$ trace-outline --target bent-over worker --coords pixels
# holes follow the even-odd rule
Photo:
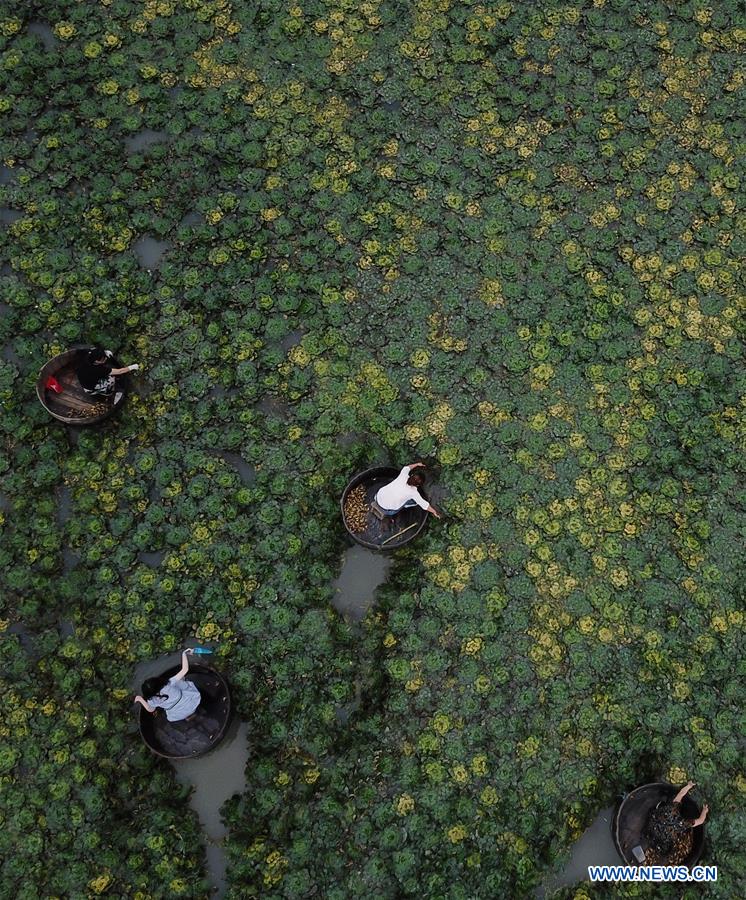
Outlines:
[[[422,486],[425,480],[423,474],[412,470],[425,466],[421,461],[403,467],[396,479],[380,488],[376,494],[375,500],[386,516],[394,516],[403,508],[417,505],[441,519],[441,514],[420,494],[418,488]]]
[[[109,363],[113,355],[110,350],[104,350],[99,347],[95,347],[87,351],[81,351],[82,360],[76,368],[76,374],[83,389],[86,393],[103,395],[108,397],[113,394],[115,405],[121,398],[124,392],[118,391],[114,394],[116,377],[139,369],[139,364],[134,364],[116,369]]]

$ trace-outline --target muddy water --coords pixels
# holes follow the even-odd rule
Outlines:
[[[31,21],[28,26],[28,33],[36,35],[42,40],[45,50],[49,51],[54,49],[58,43],[51,26],[44,22],[38,21]]]
[[[371,551],[358,545],[354,545],[345,552],[340,574],[333,584],[335,591],[332,603],[337,611],[351,622],[361,622],[374,602],[376,589],[386,581],[392,562],[391,558]]]
[[[234,724],[226,737],[216,750],[199,759],[173,761],[177,779],[183,784],[192,786],[193,790],[190,796],[190,805],[198,815],[206,840],[207,868],[210,880],[215,889],[214,897],[222,897],[225,892],[226,855],[221,845],[228,831],[220,818],[220,808],[233,795],[244,791],[246,783],[246,763],[248,756],[248,729],[246,723]]]
[[[249,484],[255,481],[256,476],[256,472],[253,466],[246,462],[240,455],[226,451],[217,451],[217,455],[237,471],[244,483]]]
[[[72,515],[72,495],[69,487],[63,484],[58,488],[57,493],[58,504],[57,509],[57,524],[62,529]]]
[[[171,760],[178,781],[193,788],[189,801],[191,807],[197,813],[205,838],[208,877],[214,888],[214,897],[221,898],[225,892],[226,859],[222,844],[227,832],[220,816],[220,809],[227,799],[245,789],[246,776],[245,771],[249,752],[248,739],[248,726],[234,718],[224,739],[215,750],[200,758],[187,760]],[[139,693],[144,680],[180,663],[181,651],[164,655],[154,660],[144,661],[137,666],[130,687],[133,693]],[[201,641],[187,639],[186,646],[205,646]]]
[[[152,237],[147,235],[143,235],[132,245],[132,249],[136,256],[141,267],[150,271],[159,267],[163,256],[171,247],[170,242],[161,242]]]
[[[565,886],[569,886],[588,880],[588,865],[620,865],[620,859],[613,842],[611,832],[611,825],[615,807],[611,806],[603,810],[572,847],[570,860],[561,872],[547,879],[542,886],[537,889],[535,896],[538,900],[551,897],[553,891]]]
[[[24,213],[22,210],[14,209],[7,207],[0,207],[0,224],[10,225],[24,217]]]
[[[147,552],[143,551],[138,554],[138,560],[148,566],[154,569],[159,568],[166,554],[166,551],[161,551]]]
[[[305,333],[302,329],[297,329],[292,331],[281,340],[279,345],[282,351],[286,352],[297,345],[300,344]]]
[[[128,153],[132,154],[145,151],[155,144],[169,140],[166,132],[149,129],[144,130],[130,137],[124,139],[125,148]]]

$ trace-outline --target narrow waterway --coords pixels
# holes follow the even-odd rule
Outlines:
[[[332,603],[336,610],[349,621],[355,623],[362,621],[375,601],[376,589],[386,581],[393,561],[390,557],[374,552],[355,544],[345,552],[341,572],[333,584],[335,592]]]
[[[603,810],[574,844],[571,850],[570,859],[561,872],[548,878],[537,890],[535,896],[537,900],[551,897],[552,893],[562,887],[571,886],[588,879],[588,865],[619,865],[621,861],[613,842],[611,831],[611,826],[615,807],[611,806]]]
[[[246,764],[249,750],[247,724],[234,722],[226,737],[216,749],[207,755],[197,759],[172,761],[178,781],[193,788],[189,801],[199,818],[205,838],[208,874],[217,898],[223,897],[226,889],[225,875],[227,862],[223,844],[227,831],[220,815],[221,806],[233,795],[244,791],[246,784]]]

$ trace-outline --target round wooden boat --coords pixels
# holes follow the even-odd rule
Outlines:
[[[345,488],[340,501],[343,522],[348,533],[352,539],[366,548],[386,552],[395,550],[411,542],[423,532],[430,514],[418,506],[409,507],[401,510],[393,517],[387,517],[381,520],[374,515],[371,506],[376,494],[380,488],[389,483],[398,476],[400,469],[388,466],[373,467],[355,475]],[[353,531],[344,511],[349,492],[359,485],[363,485],[365,489],[365,502],[368,507],[366,527],[361,531]],[[425,490],[420,489],[420,493],[425,499],[429,499]]]
[[[86,393],[78,381],[76,370],[80,355],[91,347],[81,347],[69,350],[53,358],[43,366],[37,379],[36,388],[37,395],[43,407],[55,418],[68,424],[79,425],[91,425],[102,421],[123,405],[128,387],[128,376],[117,376],[116,392],[123,392],[118,404],[114,402],[114,396],[92,395]],[[46,386],[50,376],[54,377],[62,389],[60,394]],[[116,368],[122,368],[121,364],[116,358],[112,358],[111,363]]]
[[[223,739],[231,719],[232,703],[228,684],[221,674],[209,667],[198,663],[190,663],[190,669],[185,678],[193,682],[199,689],[202,701],[195,715],[188,720],[169,722],[162,710],[151,714],[139,704],[139,728],[143,741],[157,755],[171,759],[182,759],[198,757],[207,753],[217,746]],[[174,666],[163,673],[169,678],[180,670],[180,666]]]
[[[614,843],[620,856],[625,863],[631,865],[641,865],[632,852],[633,848],[639,845],[647,852],[649,845],[645,831],[650,814],[660,800],[671,800],[677,794],[679,789],[669,783],[657,782],[640,786],[623,797],[617,808],[611,826]],[[681,864],[690,867],[696,864],[700,858],[704,849],[705,829],[704,823],[693,829],[693,845],[690,853]],[[681,802],[681,810],[684,816],[691,819],[696,819],[701,810],[688,793]],[[660,864],[665,865],[667,861],[663,860]]]

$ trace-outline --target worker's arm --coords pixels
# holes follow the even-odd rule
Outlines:
[[[427,510],[430,514],[431,513],[437,517],[438,519],[442,518],[442,516],[432,505],[428,505]]]
[[[708,804],[704,804],[701,812],[697,819],[693,821],[692,827],[696,827],[704,823],[707,817],[709,810]]]
[[[138,694],[135,698],[135,702],[139,702],[149,713],[155,713],[155,707],[153,707]]]
[[[189,670],[189,664],[188,655],[194,652],[191,648],[186,648],[182,654],[182,667],[176,675],[171,680],[176,681],[183,679]]]
[[[112,369],[110,374],[116,376],[128,373],[139,369],[139,364],[132,364],[132,365],[124,367],[117,369]]]
[[[694,787],[696,783],[690,780],[676,795],[673,800],[673,803],[680,803],[686,794]]]
[[[414,462],[416,463],[409,464],[406,468],[411,469],[409,470],[414,469],[418,467],[423,467],[426,465],[422,462]]]

